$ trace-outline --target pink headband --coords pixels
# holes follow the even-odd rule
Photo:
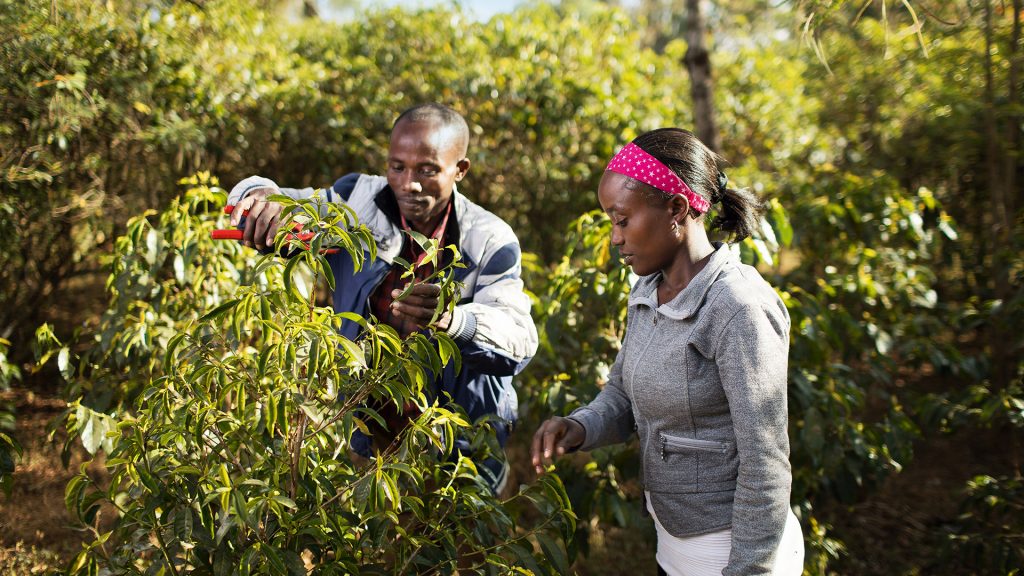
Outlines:
[[[710,207],[710,202],[697,194],[677,175],[670,169],[641,148],[631,142],[619,151],[608,164],[606,170],[622,174],[651,186],[661,191],[671,194],[681,194],[687,199],[691,207],[701,213],[706,213]]]

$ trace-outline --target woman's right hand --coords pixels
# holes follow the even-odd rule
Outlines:
[[[541,424],[534,435],[531,450],[532,462],[538,475],[542,475],[545,470],[545,466],[551,463],[554,456],[560,456],[582,445],[586,437],[586,432],[582,425],[570,418],[552,417]]]

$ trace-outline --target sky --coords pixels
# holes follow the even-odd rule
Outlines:
[[[482,21],[488,20],[496,14],[510,12],[524,0],[460,0],[456,2],[452,0],[378,0],[355,2],[338,2],[330,0],[317,0],[321,17],[333,20],[346,20],[350,18],[360,9],[382,8],[400,6],[412,9],[432,6],[460,4],[466,12]]]
[[[511,12],[523,0],[461,0],[460,3],[466,11],[482,21],[488,20],[496,14]],[[428,6],[452,4],[442,0],[386,0],[378,3],[390,6],[398,5],[412,8]]]
[[[345,20],[352,17],[355,12],[353,6],[357,6],[363,9],[400,6],[412,9],[432,6],[457,4],[463,7],[464,11],[482,21],[486,21],[497,14],[510,12],[519,5],[538,0],[364,0],[360,1],[330,0],[316,0],[320,10],[321,17],[334,20]],[[628,6],[637,4],[639,0],[624,0],[619,5]]]

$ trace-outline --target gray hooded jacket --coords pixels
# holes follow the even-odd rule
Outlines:
[[[731,556],[723,575],[770,574],[788,513],[791,479],[787,425],[787,363],[790,321],[785,304],[754,268],[740,263],[725,244],[718,244],[708,264],[673,301],[659,305],[656,292],[661,273],[643,277],[634,285],[628,304],[627,334],[604,388],[593,401],[570,415],[587,430],[583,450],[625,441],[635,429],[639,436],[645,489],[650,492],[651,504],[666,530],[679,538],[732,528]]]

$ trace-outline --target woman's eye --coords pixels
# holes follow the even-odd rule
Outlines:
[[[393,165],[389,168],[393,171],[396,172],[401,172],[403,169],[403,167],[398,165]]]
[[[627,221],[626,219],[624,219],[614,222],[615,225],[620,227],[624,227],[626,225]]]

